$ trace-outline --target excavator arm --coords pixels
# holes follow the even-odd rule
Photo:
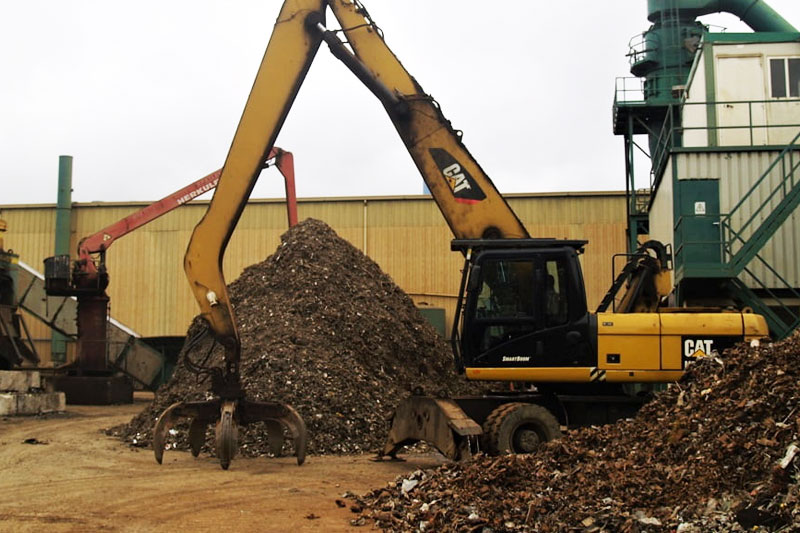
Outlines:
[[[224,251],[257,178],[262,160],[273,144],[320,44],[324,40],[331,50],[381,101],[456,238],[523,238],[529,236],[523,225],[461,141],[459,132],[453,129],[432,97],[426,94],[387,46],[380,30],[360,3],[349,0],[287,0],[283,5],[232,144],[214,196],[206,214],[194,230],[184,261],[186,273],[204,318],[229,353],[229,366],[238,361],[239,340],[222,270]],[[324,25],[326,6],[330,8],[343,29],[331,32]],[[343,33],[350,48],[336,34]]]
[[[443,215],[456,238],[523,238],[528,236],[526,229],[486,174],[461,141],[461,134],[451,126],[436,102],[405,69],[386,44],[380,30],[360,3],[349,0],[330,0],[329,4],[342,28],[342,32],[354,53],[350,54],[347,48],[332,31],[317,27],[336,57],[343,61],[380,99]],[[386,93],[393,95],[394,99],[383,98]],[[385,90],[377,89],[379,83]]]
[[[195,228],[184,258],[184,268],[192,290],[201,310],[216,338],[226,348],[226,365],[238,365],[239,342],[222,268],[224,252],[262,168],[262,164],[272,147],[321,42],[321,36],[306,32],[306,20],[311,16],[324,19],[325,2],[321,0],[290,0],[284,3],[235,134],[214,195],[206,213]]]
[[[225,349],[225,368],[209,370],[215,400],[199,404],[178,403],[166,410],[159,419],[154,430],[154,444],[157,459],[160,463],[166,431],[177,417],[190,417],[197,428],[217,418],[217,450],[223,469],[227,467],[234,454],[238,423],[264,420],[274,428],[270,435],[280,439],[280,423],[293,435],[299,463],[303,460],[306,436],[302,420],[289,406],[276,402],[252,402],[246,399],[239,380],[240,342],[222,268],[224,252],[254,186],[266,156],[270,151],[322,41],[381,101],[456,238],[524,238],[528,236],[524,226],[462,143],[459,134],[443,115],[438,105],[405,69],[386,44],[380,30],[360,3],[354,0],[286,0],[282,7],[232,143],[213,198],[205,215],[194,230],[184,260],[186,274],[205,321],[214,337]],[[327,7],[331,10],[341,26],[341,30],[331,31],[324,25]],[[196,440],[201,439],[200,429],[195,429]]]
[[[463,344],[471,349],[463,362],[470,379],[566,384],[579,383],[588,390],[606,391],[606,373],[617,383],[662,380],[666,374],[652,371],[651,349],[635,350],[646,341],[661,343],[660,333],[640,334],[653,331],[661,318],[644,312],[642,317],[616,316],[600,321],[588,311],[578,256],[585,242],[530,238],[524,226],[462,143],[460,133],[452,127],[433,98],[426,94],[386,45],[381,31],[358,0],[286,0],[282,7],[207,213],[196,227],[185,256],[185,270],[209,331],[224,348],[224,368],[200,368],[187,357],[187,366],[211,374],[213,401],[176,403],[162,414],[153,430],[156,459],[161,462],[167,429],[177,417],[191,417],[190,439],[195,456],[203,442],[205,425],[216,420],[217,453],[225,469],[235,453],[238,424],[266,421],[272,450],[281,451],[284,429],[292,436],[299,464],[304,458],[306,437],[304,422],[292,408],[279,402],[256,402],[246,399],[239,377],[240,341],[222,269],[224,251],[257,178],[322,41],[381,102],[456,238],[462,242],[471,275],[463,280],[459,306],[465,297],[463,329],[470,332]],[[426,439],[453,458],[469,456],[482,427],[454,401],[415,397],[400,407],[382,454],[392,456],[407,442]],[[519,418],[523,440],[548,441],[560,432],[559,423],[550,412],[553,393],[524,398],[506,395],[478,399],[490,434],[491,449],[502,450],[512,435],[502,426]],[[667,259],[660,254],[652,258],[644,249],[636,268],[627,269],[607,299],[610,303],[626,282],[631,296],[622,298],[624,310],[643,311],[658,305],[665,288],[646,286],[663,279]],[[742,334],[718,319],[714,330],[730,338]],[[329,30],[324,22],[329,7],[342,29]],[[684,364],[676,345],[672,343],[670,365]],[[484,287],[494,299],[478,307]],[[701,315],[694,315],[680,323],[697,322]],[[678,367],[667,378],[681,375]],[[522,303],[519,294],[531,299]],[[655,275],[640,277],[639,271]]]

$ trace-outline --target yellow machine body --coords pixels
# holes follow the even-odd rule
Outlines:
[[[738,342],[757,340],[768,336],[768,328],[764,317],[755,314],[730,312],[708,313],[676,312],[672,313],[597,313],[596,360],[594,365],[575,367],[536,366],[536,357],[531,356],[522,366],[488,368],[484,367],[466,367],[467,379],[476,380],[509,381],[543,383],[588,383],[593,382],[644,383],[677,381],[691,362],[703,357],[719,355],[724,349]]]

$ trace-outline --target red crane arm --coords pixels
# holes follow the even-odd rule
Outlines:
[[[293,154],[280,148],[272,147],[269,159],[275,158],[275,164],[283,176],[285,184],[285,192],[287,203],[287,215],[289,227],[292,227],[298,223],[297,203],[296,199],[295,180]]]
[[[200,179],[161,199],[81,240],[78,247],[78,263],[84,272],[96,272],[96,267],[90,254],[105,252],[115,240],[146,224],[201,195],[206,192],[216,188],[221,171],[220,169]],[[275,160],[275,165],[284,177],[287,202],[288,223],[291,227],[297,223],[297,211],[293,157],[292,153],[276,147],[270,151],[267,160],[267,167],[270,160]]]

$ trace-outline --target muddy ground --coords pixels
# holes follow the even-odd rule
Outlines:
[[[274,459],[237,457],[228,471],[221,470],[216,460],[205,455],[195,459],[188,452],[168,450],[162,466],[156,464],[151,450],[132,448],[102,433],[102,429],[127,422],[135,414],[150,404],[153,396],[137,392],[135,404],[123,406],[68,406],[67,414],[42,417],[0,418],[0,532],[148,532],[152,531],[195,532],[224,530],[242,532],[365,531],[349,525],[354,515],[348,507],[341,508],[335,503],[347,491],[362,493],[391,481],[401,474],[439,464],[439,456],[411,456],[406,463],[372,462],[370,455],[309,457],[303,466],[298,467],[293,456]]]

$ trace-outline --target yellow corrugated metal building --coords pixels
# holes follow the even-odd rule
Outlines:
[[[303,199],[298,201],[299,220],[311,217],[325,221],[340,235],[377,262],[419,305],[445,309],[448,332],[452,319],[463,260],[460,254],[450,250],[451,233],[430,196]],[[193,228],[206,210],[207,202],[196,201],[171,212],[115,242],[106,256],[111,279],[108,291],[111,301],[111,315],[144,337],[183,336],[197,309],[183,272],[183,255]],[[595,307],[612,280],[612,255],[625,251],[625,201],[623,193],[609,192],[588,193],[510,194],[505,197],[533,236],[589,240],[583,263],[589,307]],[[224,265],[227,282],[233,281],[246,266],[262,261],[275,250],[287,225],[285,203],[281,200],[250,200],[227,248]],[[4,243],[27,264],[42,272],[44,258],[51,255],[54,248],[55,205],[0,205],[8,227]],[[148,203],[79,203],[73,205],[71,250],[76,250],[78,240],[142,208]],[[38,346],[47,358],[49,332],[32,319],[27,319]]]

